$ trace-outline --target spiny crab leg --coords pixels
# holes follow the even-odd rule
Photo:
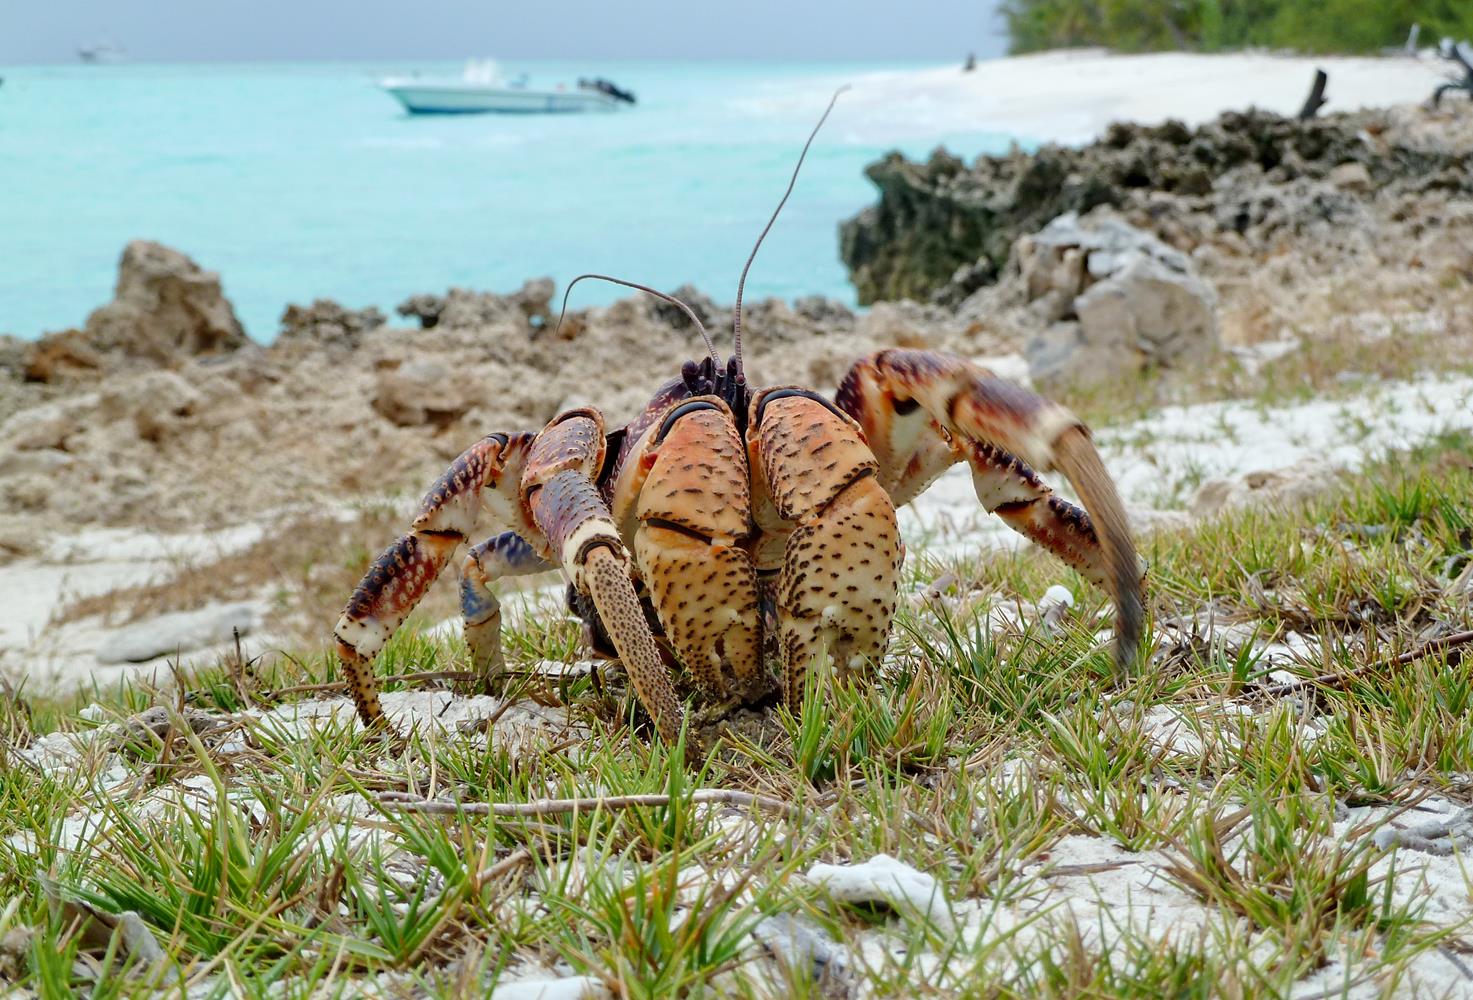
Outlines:
[[[1134,665],[1144,625],[1142,570],[1121,500],[1083,424],[1067,409],[952,355],[928,351],[888,350],[856,363],[841,385],[836,403],[859,421],[880,463],[885,484],[901,502],[917,495],[949,462],[965,458],[972,466],[979,500],[1018,530],[1042,544],[1109,593],[1117,608],[1116,664],[1124,673]],[[1056,496],[1037,478],[1032,468],[1062,471],[1080,497],[1089,515]],[[952,459],[943,454],[937,429],[951,439]]]
[[[1109,571],[1099,539],[1089,513],[1059,496],[1022,460],[997,446],[975,441],[964,441],[960,447],[972,469],[974,488],[984,508],[998,516],[1015,530],[1052,553],[1105,593],[1112,593]]]
[[[605,441],[602,417],[593,409],[571,410],[542,432],[534,443],[521,484],[532,519],[546,538],[552,554],[576,589],[590,597],[642,704],[650,714],[660,735],[672,746],[678,739],[682,718],[680,703],[643,613],[630,576],[630,562],[609,509],[592,480],[603,461]]]
[[[408,533],[396,540],[378,557],[355,590],[334,630],[338,655],[360,718],[366,726],[379,722],[382,716],[378,684],[372,669],[373,660],[438,577],[456,548],[474,531],[485,487],[493,487],[505,475],[514,481],[531,438],[527,435],[491,434],[472,446],[456,459],[426,495]]]

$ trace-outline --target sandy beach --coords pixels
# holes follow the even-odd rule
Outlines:
[[[1415,58],[1314,57],[1269,53],[1196,54],[1188,53],[1117,54],[1098,49],[1078,49],[980,61],[971,73],[952,66],[914,73],[872,74],[834,83],[851,85],[844,102],[867,130],[891,123],[921,136],[980,127],[1044,142],[1083,143],[1099,136],[1110,123],[1120,121],[1155,124],[1171,119],[1198,126],[1226,111],[1258,108],[1289,116],[1300,111],[1318,68],[1329,74],[1325,113],[1423,102],[1449,72],[1430,50]],[[812,93],[785,105],[820,110],[826,95]]]

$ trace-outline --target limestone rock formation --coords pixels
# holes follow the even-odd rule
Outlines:
[[[729,321],[729,310],[723,310],[710,296],[686,282],[669,294],[686,304],[708,330],[720,323]],[[652,306],[654,316],[666,324],[677,328],[689,324],[689,319],[679,307],[671,303],[656,299]]]
[[[102,351],[119,350],[134,357],[165,362],[179,356],[195,356],[228,352],[245,345],[248,341],[229,301],[225,298],[218,273],[204,270],[188,256],[159,243],[141,240],[128,243],[122,255],[114,301],[92,312],[86,323],[87,340]]]
[[[249,343],[215,272],[205,270],[189,257],[159,243],[141,240],[128,243],[123,252],[113,301],[91,312],[83,329],[48,334],[29,346],[23,360],[23,378],[33,382],[52,383],[79,376],[88,377],[127,367],[177,364],[187,359],[231,353]]]
[[[779,298],[748,299],[743,306],[743,335],[754,341],[794,342],[813,336],[852,330],[856,321],[855,313],[842,302],[817,294],[797,298],[791,304]],[[733,317],[731,305],[720,305],[710,296],[688,283],[671,293],[689,306],[714,338],[719,339],[730,331]],[[651,304],[651,317],[676,329],[689,327],[689,318],[675,305],[657,300]]]
[[[813,294],[795,299],[792,308],[797,315],[826,329],[847,328],[855,322],[854,312],[841,301],[821,295]]]
[[[284,344],[304,341],[330,348],[355,349],[360,346],[366,334],[385,325],[386,319],[378,309],[371,307],[359,310],[349,309],[330,299],[317,299],[309,306],[288,305],[281,318],[280,342]]]
[[[1156,126],[1113,124],[1099,141],[1077,149],[1048,144],[1034,152],[981,157],[971,166],[941,150],[925,162],[913,162],[894,152],[865,171],[880,192],[877,203],[840,226],[840,251],[862,303],[901,298],[926,300],[957,280],[962,297],[1001,276],[1016,240],[1066,212],[1084,213],[1101,205],[1137,210],[1163,220],[1182,213],[1209,212],[1220,230],[1268,241],[1281,231],[1351,210],[1356,202],[1392,191],[1451,190],[1473,194],[1473,152],[1424,137],[1380,111],[1300,120],[1257,111],[1231,112],[1194,130],[1174,121]]]
[[[18,452],[65,449],[69,438],[81,432],[85,422],[85,414],[97,404],[100,397],[94,392],[64,399],[51,401],[15,413],[0,425],[0,449],[12,449]]]
[[[372,400],[373,409],[392,423],[401,426],[416,426],[428,424],[445,425],[456,420],[469,411],[476,401],[474,391],[464,373],[453,372],[445,365],[429,360],[411,360],[395,368],[379,371],[376,376]]]
[[[518,291],[505,295],[452,287],[444,296],[428,294],[415,295],[399,304],[396,309],[399,315],[417,320],[423,330],[441,327],[454,329],[471,328],[512,321],[533,329],[539,329],[555,318],[550,301],[556,286],[550,277],[527,280]]]
[[[1211,517],[1229,510],[1253,506],[1272,506],[1285,507],[1303,503],[1324,495],[1332,489],[1338,478],[1337,469],[1326,461],[1306,460],[1296,465],[1277,469],[1253,471],[1237,477],[1214,478],[1202,483],[1187,504],[1192,516],[1200,518]]]
[[[1015,251],[1027,297],[1044,322],[1051,324],[1030,341],[1026,349],[1033,377],[1043,383],[1059,379],[1077,383],[1106,381],[1147,366],[1169,367],[1209,357],[1219,349],[1215,291],[1198,275],[1189,258],[1150,235],[1108,214],[1096,212],[1082,221],[1074,212],[1059,217],[1034,236],[1021,238]]]
[[[26,381],[47,383],[59,381],[70,376],[94,373],[106,366],[106,359],[89,343],[86,333],[80,330],[68,330],[43,337],[33,344],[28,345],[22,361],[21,371]]]
[[[109,664],[143,662],[156,658],[230,642],[236,635],[245,636],[259,625],[262,610],[253,602],[235,602],[207,606],[198,610],[166,613],[117,631],[97,653],[98,662]]]

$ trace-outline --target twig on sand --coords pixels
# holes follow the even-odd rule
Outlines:
[[[1450,650],[1473,641],[1473,630],[1450,634],[1427,642],[1413,650],[1389,659],[1368,663],[1348,670],[1328,673],[1287,682],[1260,689],[1259,693],[1269,697],[1278,697],[1296,692],[1306,687],[1319,687],[1340,688],[1354,678],[1379,671],[1404,666],[1425,657]]]
[[[478,883],[485,883],[493,881],[505,875],[531,860],[531,852],[524,847],[516,850],[506,857],[485,868],[478,871],[476,876]]]
[[[484,674],[471,671],[455,670],[442,670],[396,674],[385,677],[386,681],[410,683],[445,681],[460,682],[464,681],[482,682],[486,679]],[[345,691],[349,688],[347,682],[340,680],[328,682],[290,686],[262,692],[259,698],[272,699],[288,695]],[[502,675],[509,677],[519,676],[536,677],[547,675],[535,670],[505,670]],[[301,663],[283,652],[283,656],[305,671]]]
[[[402,792],[383,792],[374,801],[387,809],[441,815],[492,815],[500,817],[530,817],[634,808],[669,806],[675,799],[669,794],[657,793],[583,798],[543,799],[520,803],[465,803],[428,800]],[[791,803],[767,796],[727,789],[699,789],[690,794],[688,801],[691,805],[720,804],[756,809],[790,818],[797,812]]]

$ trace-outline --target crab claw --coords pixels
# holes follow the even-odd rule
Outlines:
[[[1083,424],[1065,408],[956,356],[933,351],[886,350],[856,363],[841,384],[835,402],[860,423],[879,464],[879,474],[898,506],[914,498],[950,465],[965,460],[971,465],[976,493],[983,506],[1044,547],[1109,594],[1117,608],[1115,659],[1122,673],[1134,667],[1144,630],[1143,572],[1119,494]],[[1084,503],[1084,510],[1055,495],[1033,469],[1062,471]]]

